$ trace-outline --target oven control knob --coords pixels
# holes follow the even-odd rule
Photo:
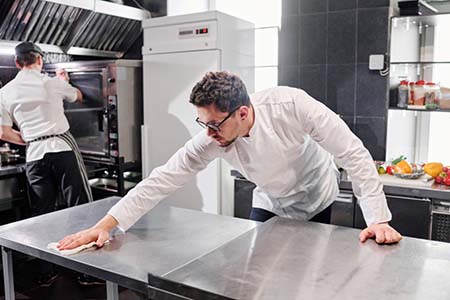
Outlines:
[[[116,79],[115,81],[115,78],[109,78],[107,79],[108,83],[115,83]]]
[[[118,150],[117,144],[115,143],[111,143],[110,146],[110,150],[116,150],[114,151]]]

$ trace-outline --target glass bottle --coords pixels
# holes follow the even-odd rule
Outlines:
[[[401,81],[398,87],[398,99],[397,106],[400,108],[406,108],[408,104],[409,96],[409,82],[406,80],[402,80],[404,81]]]
[[[427,82],[425,86],[425,107],[428,109],[438,109],[439,107],[440,92],[440,88],[439,85],[433,82]]]
[[[416,82],[414,86],[414,105],[417,106],[424,106],[425,104],[425,82],[424,80],[420,80]]]

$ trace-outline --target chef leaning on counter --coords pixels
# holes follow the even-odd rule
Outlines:
[[[338,193],[338,171],[333,161],[333,157],[351,176],[354,190],[363,212],[368,227],[359,234],[361,243],[372,237],[378,243],[395,243],[401,240],[401,235],[388,224],[392,217],[387,205],[385,196],[372,157],[362,143],[336,114],[301,90],[287,87],[275,87],[248,96],[244,83],[238,76],[225,72],[209,72],[193,88],[189,101],[197,108],[198,117],[195,121],[205,129],[190,140],[170,158],[166,164],[157,168],[122,199],[93,227],[65,237],[58,244],[60,250],[73,248],[94,241],[101,247],[109,237],[109,232],[116,226],[125,231],[161,200],[185,184],[217,157],[222,158],[258,186],[254,191],[251,220],[265,221],[276,215],[281,217],[330,223],[330,207]]]

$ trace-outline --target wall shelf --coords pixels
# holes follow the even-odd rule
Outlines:
[[[450,31],[450,14],[410,17],[410,16],[391,18],[390,49],[389,54],[390,60],[388,107],[386,146],[386,158],[397,157],[402,154],[408,157],[412,161],[418,162],[437,161],[446,164],[450,164],[450,159],[448,149],[450,149],[450,140],[441,137],[450,124],[450,44],[448,38]],[[416,104],[434,101],[437,97],[443,108],[433,109],[426,109],[422,106],[415,106],[403,108],[397,107],[399,99],[409,101],[414,98]],[[437,86],[424,86],[424,88],[411,91],[403,86],[399,96],[399,89],[400,83],[405,80],[411,82],[417,82],[421,80],[437,84]],[[437,94],[438,86],[440,90],[440,95]]]
[[[401,110],[412,111],[429,112],[450,112],[450,109],[427,109],[409,108],[405,108],[393,107],[389,107],[389,110]]]
[[[450,61],[426,61],[420,62],[416,61],[414,61],[409,62],[390,62],[391,65],[396,65],[413,64],[419,65],[424,64],[450,64]]]

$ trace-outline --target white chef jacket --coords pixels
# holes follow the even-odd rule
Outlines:
[[[280,216],[304,220],[309,219],[327,207],[335,200],[338,193],[337,170],[332,157],[351,175],[354,191],[360,203],[367,224],[371,224],[390,221],[391,217],[381,183],[371,156],[362,143],[336,114],[301,90],[287,87],[276,87],[250,95],[255,114],[255,120],[248,137],[240,137],[232,144],[224,148],[219,147],[204,131],[196,135],[172,156],[166,164],[155,169],[108,212],[112,216],[117,220],[121,229],[126,230],[131,226],[144,214],[165,197],[188,182],[197,172],[205,168],[207,164],[216,158],[222,158],[258,186],[254,191],[253,206],[271,211]]]
[[[39,137],[57,134],[61,134],[69,130],[69,124],[64,114],[63,99],[73,103],[77,98],[77,90],[64,80],[49,77],[34,69],[22,69],[15,78],[3,87],[0,91],[0,125],[12,126],[13,122],[19,127],[23,139],[27,142]],[[67,151],[71,151],[70,147],[66,142],[59,138],[54,137],[44,140],[30,143],[27,149],[26,161],[29,162],[42,159],[46,153]]]

